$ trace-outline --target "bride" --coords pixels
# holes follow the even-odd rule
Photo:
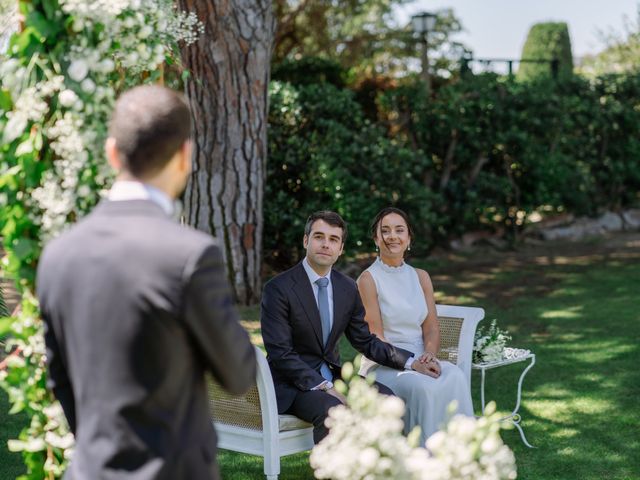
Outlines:
[[[463,372],[457,366],[447,362],[439,362],[436,357],[440,344],[439,326],[431,280],[426,271],[414,268],[403,261],[414,237],[412,228],[406,213],[394,207],[388,207],[378,213],[372,223],[371,232],[380,257],[357,279],[358,286],[366,311],[366,320],[372,333],[396,346],[412,351],[417,359],[428,366],[427,375],[411,370],[400,371],[379,365],[364,357],[360,370],[361,375],[374,374],[377,381],[391,388],[395,394],[404,400],[407,410],[405,414],[405,435],[417,425],[421,427],[421,446],[429,436],[442,427],[447,418],[447,407],[451,401],[457,400],[457,413],[473,416],[473,410],[471,398]]]

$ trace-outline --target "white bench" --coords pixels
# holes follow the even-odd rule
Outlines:
[[[263,456],[264,460],[264,470],[267,480],[277,480],[280,470],[280,457],[308,450],[313,447],[312,425],[291,415],[278,415],[274,386],[270,370],[264,354],[256,346],[257,362],[256,386],[252,387],[247,394],[238,396],[229,395],[218,385],[210,380],[209,387],[209,395],[214,425],[218,435],[218,447],[222,449]],[[460,367],[466,376],[470,389],[473,342],[477,325],[484,317],[484,310],[480,308],[437,305],[438,316],[440,325],[441,347],[437,357],[443,360],[448,360]]]

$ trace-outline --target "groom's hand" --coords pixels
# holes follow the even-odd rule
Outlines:
[[[326,394],[327,393],[333,396],[339,400],[342,404],[346,405],[347,401],[346,397],[339,392],[334,388],[333,388],[326,390]]]

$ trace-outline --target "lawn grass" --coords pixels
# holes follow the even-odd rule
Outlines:
[[[11,438],[16,438],[19,433],[25,425],[27,421],[24,415],[7,415],[10,408],[7,395],[5,391],[0,388],[0,480],[12,480],[20,475],[25,473],[25,468],[22,462],[22,456],[18,453],[10,452],[7,447],[7,440]]]
[[[515,451],[518,467],[518,478],[524,480],[566,479],[595,480],[640,480],[640,368],[640,313],[639,309],[640,243],[636,237],[620,236],[616,242],[587,242],[580,244],[548,244],[515,252],[489,253],[473,256],[457,255],[411,262],[427,269],[431,274],[439,303],[482,306],[486,310],[485,323],[494,318],[513,335],[512,346],[531,349],[537,356],[537,363],[525,378],[521,409],[522,425],[533,450],[524,446],[516,430],[503,431],[503,439]],[[488,371],[486,398],[496,400],[501,411],[509,412],[515,402],[517,380],[524,363]],[[221,451],[219,457],[223,478],[229,480],[262,479],[262,460],[256,457]],[[283,458],[280,478],[284,480],[313,479],[308,462],[308,452]],[[6,394],[0,393],[0,445],[22,424],[7,416]],[[14,478],[20,467],[20,458],[0,449],[0,480]],[[243,324],[251,331],[253,340],[260,344],[258,308],[242,309]],[[473,380],[474,404],[479,409],[478,392],[479,379],[475,371]],[[343,342],[341,348],[344,359],[351,359],[354,351]]]

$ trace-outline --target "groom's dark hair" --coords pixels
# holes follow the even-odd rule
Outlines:
[[[189,108],[182,95],[170,89],[156,85],[146,85],[136,87],[124,93],[116,103],[109,128],[109,136],[115,139],[116,147],[124,168],[133,175],[140,178],[155,174],[165,166],[191,135],[191,118]]]
[[[308,218],[306,224],[305,223],[304,235],[309,236],[313,225],[317,220],[322,220],[332,226],[341,228],[342,232],[342,243],[344,244],[347,237],[347,224],[338,213],[324,210],[312,213]]]

